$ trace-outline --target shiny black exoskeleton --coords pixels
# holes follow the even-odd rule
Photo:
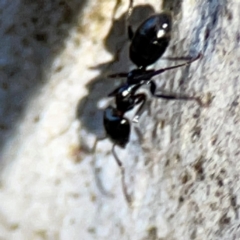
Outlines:
[[[105,130],[108,136],[111,140],[113,142],[117,145],[123,148],[125,147],[129,140],[130,132],[130,124],[129,120],[123,117],[123,116],[125,112],[122,111],[112,107],[113,106],[110,106],[105,109],[104,114],[104,124]]]
[[[134,34],[132,29],[129,25],[128,30],[129,36],[131,43],[129,50],[129,55],[132,62],[137,65],[138,68],[145,68],[150,65],[154,63],[162,56],[169,44],[171,36],[172,22],[172,18],[170,13],[165,12],[157,14],[150,17],[141,24]]]

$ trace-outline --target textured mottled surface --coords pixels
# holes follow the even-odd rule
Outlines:
[[[106,79],[108,74],[132,68],[127,56],[128,45],[124,23],[128,1],[106,0],[98,1],[70,0],[40,1],[14,0],[0,2],[1,21],[0,70],[0,159],[1,168],[0,189],[0,240],[38,240],[42,239],[61,240],[121,239],[152,240],[201,240],[206,239],[229,240],[240,239],[239,219],[240,187],[240,105],[239,101],[240,87],[239,81],[240,41],[240,2],[227,0],[184,0],[180,1],[135,0],[136,9],[134,23],[139,24],[152,9],[172,8],[174,15],[174,24],[171,44],[164,56],[195,55],[202,51],[204,57],[189,67],[170,71],[155,79],[164,90],[200,96],[205,101],[212,100],[209,108],[201,108],[194,102],[169,101],[150,99],[149,110],[141,116],[137,133],[133,132],[130,142],[125,150],[116,149],[126,169],[126,182],[134,200],[132,208],[128,208],[122,192],[120,172],[111,154],[111,144],[107,139],[98,143],[96,155],[90,153],[95,138],[103,136],[101,109],[107,106],[106,96],[121,80]],[[112,198],[103,195],[95,184],[100,178],[105,189],[113,194]],[[162,59],[155,66],[160,67],[176,64]]]

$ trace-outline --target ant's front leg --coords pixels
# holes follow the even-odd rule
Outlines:
[[[154,97],[159,98],[161,98],[169,100],[193,100],[197,102],[200,106],[203,106],[203,103],[201,101],[199,97],[194,97],[186,95],[182,95],[174,93],[169,93],[163,92],[159,94],[156,93],[156,86],[155,82],[151,81],[150,82],[150,91]]]

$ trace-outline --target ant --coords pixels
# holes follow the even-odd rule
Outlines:
[[[128,203],[132,202],[130,195],[128,194],[124,179],[125,175],[123,164],[118,157],[115,151],[115,147],[118,146],[124,149],[129,140],[131,130],[130,121],[124,116],[126,112],[132,110],[135,106],[140,105],[132,121],[137,123],[146,100],[146,95],[143,93],[135,93],[142,86],[147,84],[150,85],[150,91],[153,97],[171,100],[195,100],[200,105],[202,105],[200,98],[183,95],[178,95],[174,93],[156,93],[156,85],[152,78],[166,71],[188,65],[197,60],[203,55],[199,54],[196,58],[184,58],[187,62],[175,66],[154,70],[145,70],[148,66],[154,63],[162,56],[170,42],[170,36],[172,25],[171,14],[164,12],[154,15],[145,20],[137,29],[134,33],[130,24],[128,27],[128,34],[131,41],[129,52],[130,60],[138,67],[128,73],[120,73],[109,75],[113,78],[120,77],[128,78],[125,83],[111,92],[108,96],[115,98],[115,107],[109,106],[104,110],[103,119],[103,123],[107,137],[113,142],[112,152],[117,164],[121,170],[123,191]],[[133,8],[133,0],[130,0],[129,11],[128,10],[129,16]],[[99,140],[106,139],[102,138],[100,139],[96,139],[93,150],[95,150]],[[183,58],[171,58],[178,60],[183,60]]]

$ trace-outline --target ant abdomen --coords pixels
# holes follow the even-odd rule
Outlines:
[[[133,35],[129,51],[130,60],[139,67],[145,68],[150,65],[154,63],[162,56],[169,44],[171,37],[172,21],[172,17],[170,13],[166,12],[162,12],[162,13],[154,15],[150,17],[141,24]]]

